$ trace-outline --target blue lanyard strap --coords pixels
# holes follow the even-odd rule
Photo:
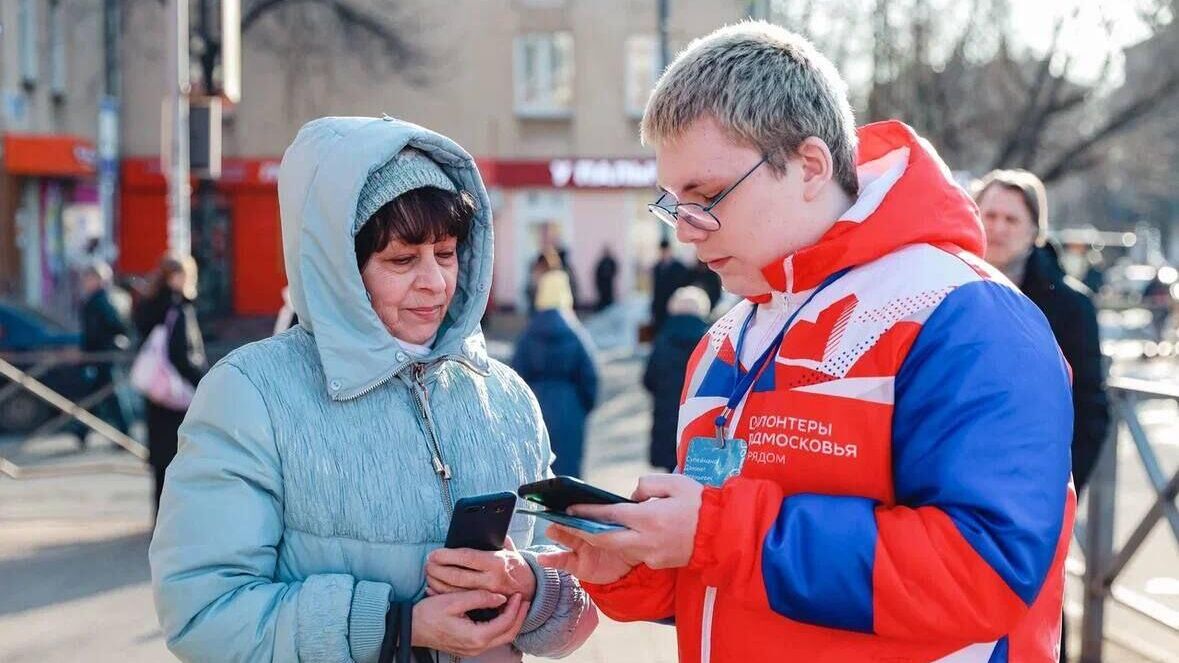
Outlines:
[[[845,268],[827,277],[788,318],[774,339],[763,353],[744,374],[741,370],[741,357],[747,334],[757,311],[756,307],[749,313],[742,326],[738,339],[734,363],[735,387],[722,413],[715,419],[717,444],[722,449],[725,445],[724,430],[728,423],[728,418],[743,399],[780,349],[786,334],[797,317],[817,295],[848,272],[851,268]]]

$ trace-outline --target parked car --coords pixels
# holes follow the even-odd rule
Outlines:
[[[22,353],[77,349],[80,342],[80,335],[59,322],[29,307],[9,301],[0,300],[0,353]],[[0,435],[27,433],[54,416],[59,411],[22,388],[0,402]],[[68,398],[77,398],[86,392],[87,382],[83,365],[74,364],[55,367],[36,379]],[[29,360],[8,359],[23,371],[33,366]],[[0,391],[8,386],[11,381],[0,375]]]

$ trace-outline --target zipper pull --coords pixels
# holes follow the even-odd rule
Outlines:
[[[439,457],[434,456],[432,460],[435,473],[441,476],[442,479],[446,480],[450,480],[452,477],[450,466],[442,462]]]

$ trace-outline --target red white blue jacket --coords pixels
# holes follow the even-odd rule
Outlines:
[[[693,556],[685,568],[659,571],[640,566],[614,584],[586,586],[602,611],[618,620],[676,619],[680,661],[863,661],[1032,662],[1057,660],[1064,566],[1076,503],[1069,478],[1072,413],[1068,370],[1045,319],[1035,306],[981,260],[985,242],[975,206],[930,147],[902,123],[885,122],[861,128],[859,154],[860,195],[854,207],[815,244],[764,270],[775,293],[739,305],[710,329],[689,364],[679,422],[680,464],[690,438],[713,435],[713,422],[733,389],[736,336],[753,307],[771,300],[796,308],[827,276],[849,267],[850,271],[818,294],[791,325],[776,359],[735,412],[735,436],[749,441],[749,456],[740,475],[704,492]]]

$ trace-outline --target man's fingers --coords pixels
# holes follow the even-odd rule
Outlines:
[[[691,478],[678,474],[650,474],[640,478],[631,499],[641,502],[654,498],[670,497],[678,493],[680,488],[684,486],[684,482],[695,482]]]
[[[595,505],[584,504],[570,506],[567,510],[569,514],[588,519],[606,523],[613,523],[627,526],[632,518],[631,512],[637,505],[627,504]]]
[[[540,553],[536,555],[537,562],[542,566],[572,573],[577,560],[576,553],[564,551],[554,552]]]
[[[575,549],[585,544],[586,538],[590,534],[568,527],[554,524],[549,527],[546,532],[547,536],[556,543],[571,549]]]

